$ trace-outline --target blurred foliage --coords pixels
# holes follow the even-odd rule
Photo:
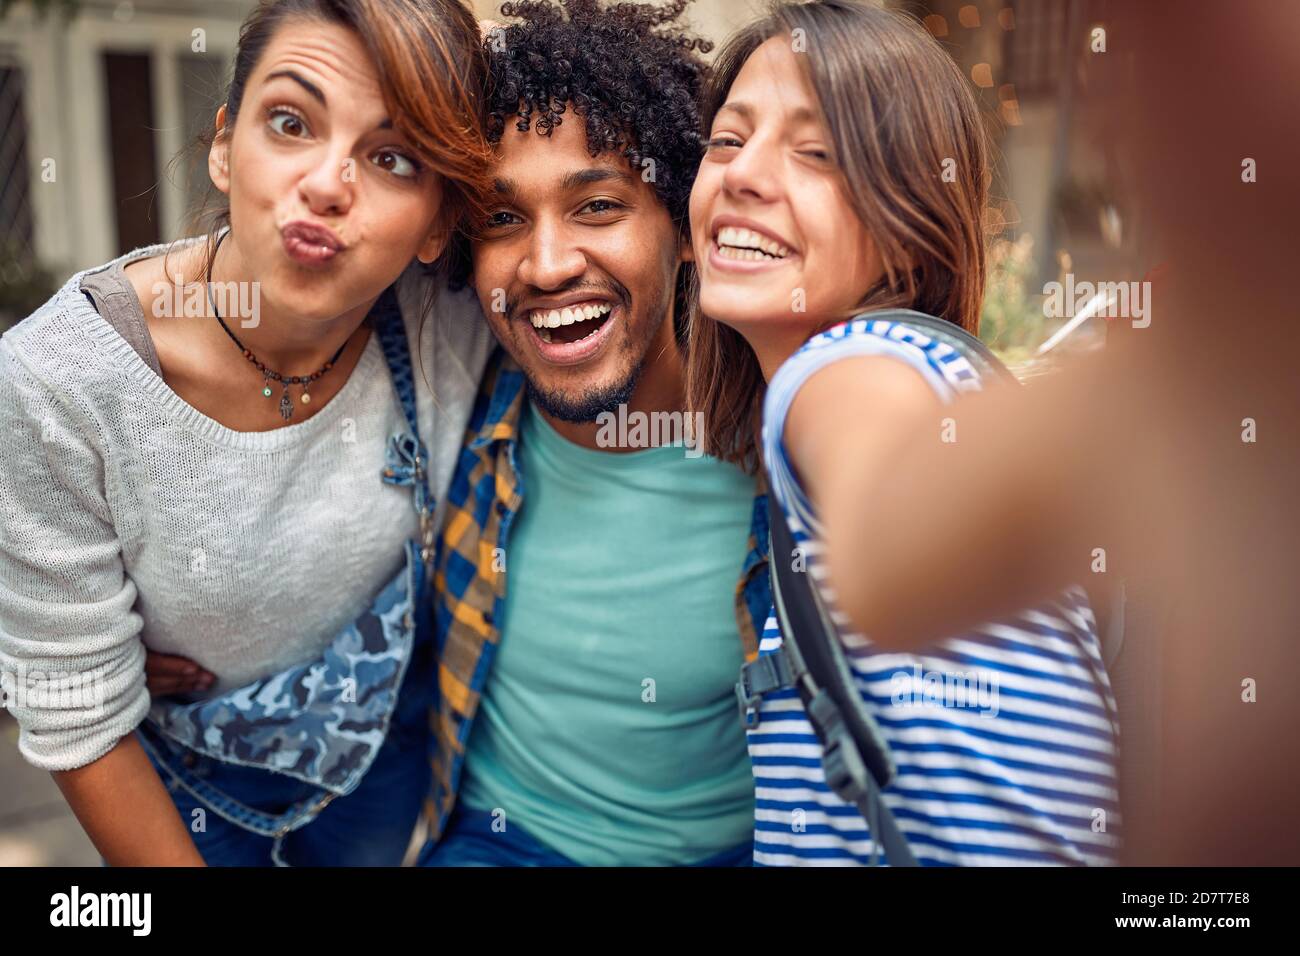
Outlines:
[[[80,5],[80,0],[0,0],[0,17],[7,15],[11,8],[23,2],[30,4],[35,10],[38,17],[43,17],[53,10],[58,9],[66,15],[74,14]]]
[[[25,245],[12,241],[0,245],[0,332],[26,317],[51,297],[58,286],[55,276],[33,259]]]
[[[1035,271],[1032,235],[1024,234],[1015,240],[997,239],[991,243],[988,251],[986,284],[980,323],[980,338],[1009,366],[1033,360],[1036,349],[1050,334],[1039,297],[1028,292],[1026,284]]]

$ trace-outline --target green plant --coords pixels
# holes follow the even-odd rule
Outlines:
[[[1047,336],[1045,317],[1038,299],[1027,292],[1026,282],[1034,270],[1032,235],[1024,234],[1015,240],[996,239],[989,246],[985,292],[981,313],[980,338],[1008,364],[1022,363],[1032,359],[1035,350]]]

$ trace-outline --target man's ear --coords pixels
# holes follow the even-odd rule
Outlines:
[[[208,164],[210,178],[218,190],[224,194],[229,195],[230,187],[229,157],[230,147],[230,136],[227,131],[227,108],[224,103],[217,111],[215,122],[216,133],[209,151]]]

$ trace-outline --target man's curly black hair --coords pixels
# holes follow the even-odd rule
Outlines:
[[[677,22],[691,0],[676,0],[660,5],[626,2],[604,5],[598,0],[520,0],[502,5],[501,16],[521,22],[493,28],[484,39],[490,64],[484,106],[489,141],[499,142],[508,124],[545,135],[566,120],[585,122],[588,145],[593,156],[605,151],[622,154],[638,175],[652,168],[651,184],[679,228],[684,228],[691,188],[702,156],[699,102],[709,68],[698,54],[710,52],[713,43],[687,33]],[[468,277],[468,256],[458,255],[452,269],[452,283],[462,286]]]

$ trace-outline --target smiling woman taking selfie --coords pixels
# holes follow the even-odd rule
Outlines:
[[[1074,587],[1030,609],[946,640],[924,644],[887,632],[861,633],[862,553],[871,548],[869,509],[889,506],[875,495],[902,442],[921,433],[943,442],[946,403],[994,377],[967,357],[978,322],[984,280],[983,221],[989,172],[980,116],[967,82],[943,48],[913,18],[849,0],[785,4],[729,42],[717,59],[704,109],[709,138],[689,206],[700,293],[692,325],[688,376],[691,407],[708,411],[707,447],[716,454],[768,469],[776,515],[797,547],[772,555],[775,580],[788,560],[828,609],[856,693],[899,771],[866,814],[827,783],[823,745],[791,673],[797,670],[775,607],[763,633],[759,665],[780,676],[749,706],[749,744],[756,784],[755,863],[780,866],[875,863],[891,841],[890,813],[904,839],[888,851],[890,865],[914,861],[927,865],[1100,864],[1115,861],[1118,842],[1115,709],[1087,596]],[[925,590],[941,603],[953,582],[933,579]]]
[[[455,0],[281,0],[259,4],[243,26],[226,101],[216,115],[207,166],[219,200],[204,217],[207,236],[135,252],[73,276],[51,300],[0,340],[0,428],[8,446],[0,471],[0,669],[11,675],[22,754],[50,772],[109,864],[392,864],[400,861],[428,784],[425,744],[432,641],[419,607],[432,533],[490,339],[470,296],[448,294],[431,270],[460,218],[478,206],[488,154],[476,108],[483,67],[475,18]],[[145,649],[189,657],[217,678],[198,694],[151,703],[145,684]]]

